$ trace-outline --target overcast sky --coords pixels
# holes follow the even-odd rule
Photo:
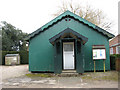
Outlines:
[[[31,33],[42,26],[43,25],[47,23],[54,18],[53,14],[57,11],[59,6],[61,6],[63,1],[66,2],[72,1],[70,0],[0,0],[0,21],[5,21],[20,29],[24,32]],[[105,15],[106,16],[108,20],[112,21],[114,24],[114,26],[112,28],[112,32],[110,32],[116,35],[117,35],[118,31],[118,1],[120,1],[120,0],[73,0],[73,3],[82,4],[83,6],[89,4],[87,5],[91,5],[93,8],[102,10]]]

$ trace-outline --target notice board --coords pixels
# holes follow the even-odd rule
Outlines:
[[[102,45],[101,49],[99,45],[99,48],[98,48],[94,46],[94,48],[92,50],[93,56],[93,60],[95,60],[102,59],[100,60],[106,59],[106,50],[105,47],[104,49]]]

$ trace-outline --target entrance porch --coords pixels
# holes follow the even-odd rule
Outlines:
[[[54,73],[61,73],[65,71],[66,70],[68,71],[73,70],[77,72],[78,73],[83,73],[84,71],[84,60],[83,51],[84,51],[83,49],[84,45],[88,40],[89,39],[80,34],[76,32],[69,28],[68,28],[63,31],[59,33],[53,37],[49,39],[50,43],[53,45],[54,51]]]

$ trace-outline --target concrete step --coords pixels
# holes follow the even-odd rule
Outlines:
[[[61,73],[60,76],[63,77],[75,77],[80,75],[77,73]]]
[[[77,70],[63,70],[61,74],[61,76],[65,77],[78,76],[79,74],[75,71]]]
[[[63,70],[62,73],[76,73],[76,70]]]

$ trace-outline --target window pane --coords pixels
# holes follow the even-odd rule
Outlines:
[[[110,48],[110,54],[113,54],[113,48]]]
[[[118,46],[116,46],[116,54],[118,54]]]
[[[73,51],[73,44],[64,44],[64,51]]]
[[[118,54],[120,54],[120,46],[118,46]]]

